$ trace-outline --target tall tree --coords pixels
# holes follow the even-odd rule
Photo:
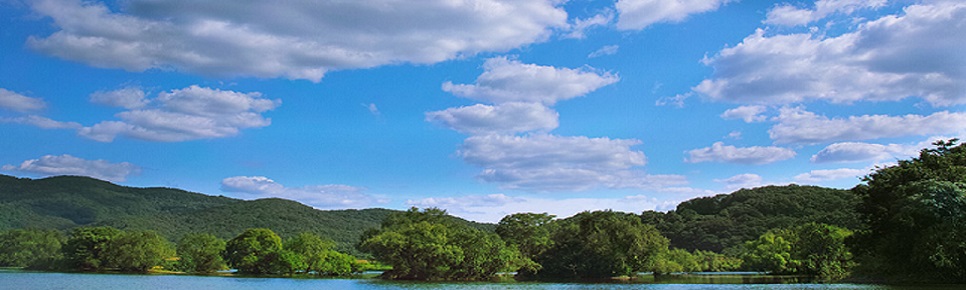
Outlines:
[[[64,256],[66,267],[73,270],[90,271],[100,270],[106,266],[107,262],[103,253],[107,248],[110,241],[119,236],[122,232],[116,228],[110,227],[80,227],[72,230],[62,249]]]
[[[282,250],[282,245],[281,238],[270,229],[262,228],[248,229],[234,238],[227,242],[224,257],[230,265],[242,273],[251,274],[265,274],[274,272],[272,262],[278,260],[277,253]]]
[[[922,150],[917,158],[899,161],[897,165],[878,169],[873,173],[863,178],[863,183],[851,190],[862,199],[858,210],[869,225],[869,229],[857,235],[857,247],[863,265],[880,275],[915,280],[927,280],[933,282],[966,282],[966,147],[956,144],[958,140],[934,142],[935,148]]]
[[[755,270],[769,272],[775,274],[796,274],[809,275],[825,280],[837,280],[847,277],[854,264],[852,260],[852,254],[846,246],[846,239],[852,235],[852,231],[834,226],[815,223],[810,223],[790,228],[770,230],[757,239],[745,243],[743,257],[748,268]]]
[[[306,232],[298,235],[286,241],[284,248],[296,254],[299,258],[304,266],[300,271],[307,273],[311,272],[321,276],[342,276],[351,274],[354,261],[352,257],[333,250],[335,243],[330,240],[324,239],[318,235]]]
[[[384,273],[383,278],[411,280],[477,280],[489,278],[498,272],[509,269],[518,256],[516,251],[508,248],[498,236],[456,223],[441,210],[429,209],[423,211],[413,208],[406,212],[392,215],[384,221],[380,230],[371,231],[364,236],[360,247],[380,261],[392,265],[393,269]]]
[[[226,264],[221,255],[227,246],[225,241],[211,234],[206,233],[186,234],[178,243],[177,248],[177,252],[180,258],[179,268],[183,271],[198,273],[210,273],[221,270],[226,268]]]
[[[25,267],[35,269],[48,269],[54,266],[54,262],[62,257],[61,248],[65,238],[61,232],[52,230],[20,229],[14,229],[0,233],[0,267]]]
[[[542,254],[537,262],[544,268],[537,274],[542,277],[555,278],[603,278],[635,274],[639,272],[656,270],[658,259],[668,251],[668,240],[659,233],[653,226],[643,224],[637,215],[608,211],[597,211],[593,212],[583,212],[561,221],[551,237],[555,242],[554,246]]]
[[[153,267],[161,265],[168,258],[175,256],[175,251],[172,245],[166,239],[156,232],[152,231],[146,231],[136,230],[123,232],[107,243],[106,249],[102,252],[103,258],[107,261],[109,266],[124,272],[136,272],[145,273]]]

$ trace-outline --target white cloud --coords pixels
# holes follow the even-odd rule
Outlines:
[[[939,134],[955,134],[966,132],[966,112],[956,112],[940,111],[927,116],[913,114],[901,116],[873,115],[851,116],[847,118],[830,118],[807,111],[801,108],[782,108],[777,118],[778,124],[774,125],[769,131],[770,138],[778,143],[811,144],[826,142],[868,140],[892,137],[917,136]]]
[[[679,22],[691,15],[715,10],[730,1],[728,0],[620,0],[615,4],[619,15],[618,17],[617,28],[623,30],[638,30],[643,29],[655,23],[670,22]]]
[[[35,111],[40,110],[46,107],[46,105],[44,101],[38,98],[33,98],[24,96],[15,92],[0,88],[0,108],[21,112]]]
[[[253,199],[275,197],[298,201],[320,209],[347,208],[363,208],[388,202],[387,199],[365,193],[365,188],[336,184],[307,186],[294,188],[287,187],[263,176],[236,176],[223,179],[220,185],[223,191],[243,194],[242,198]]]
[[[686,161],[691,163],[710,162],[720,162],[746,164],[765,164],[790,159],[796,155],[795,151],[785,148],[769,146],[765,147],[760,146],[746,147],[739,148],[731,145],[725,145],[721,142],[716,142],[712,146],[688,151],[689,156]]]
[[[121,68],[132,71],[152,69],[171,69],[207,75],[230,76],[281,77],[319,81],[327,71],[362,68],[401,63],[430,64],[484,52],[501,52],[548,39],[554,30],[567,27],[567,14],[558,0],[508,1],[483,0],[477,1],[294,1],[249,3],[243,6],[233,2],[176,0],[168,1],[132,0],[114,10],[99,2],[72,0],[38,0],[31,5],[37,13],[51,18],[57,31],[47,36],[28,38],[28,46],[44,53],[98,67]]]
[[[89,100],[94,103],[111,106],[120,107],[128,109],[137,109],[145,107],[149,102],[145,97],[145,92],[137,87],[129,87],[116,90],[92,93]]]
[[[932,144],[939,140],[947,140],[952,138],[935,136],[915,144],[877,144],[857,142],[844,142],[831,144],[811,157],[811,161],[817,163],[848,162],[877,161],[892,161],[906,159],[917,156],[922,149],[936,147]]]
[[[855,11],[865,9],[873,9],[882,7],[886,5],[887,0],[819,0],[815,2],[814,9],[802,9],[789,4],[779,5],[768,11],[765,22],[766,24],[792,26],[806,25],[812,22],[820,20],[830,15],[838,13],[847,15],[851,14]]]
[[[714,68],[713,77],[704,80],[691,90],[711,99],[758,104],[784,104],[818,100],[836,103],[850,103],[858,101],[893,101],[915,96],[939,107],[966,103],[966,54],[961,52],[966,50],[966,29],[949,29],[966,26],[966,1],[939,1],[904,7],[904,14],[884,16],[878,19],[859,23],[854,31],[833,37],[816,34],[782,34],[766,37],[766,31],[760,29],[735,46],[723,49],[716,55],[705,59],[704,63]]]
[[[763,179],[760,175],[747,173],[733,176],[726,179],[715,179],[714,182],[724,183],[727,190],[731,191],[744,188],[751,188],[758,187],[763,185]]]
[[[736,108],[725,111],[721,116],[722,118],[727,119],[742,119],[747,123],[762,122],[767,120],[767,116],[760,115],[766,111],[766,107],[762,106],[741,106]]]
[[[610,55],[613,55],[617,53],[619,49],[619,45],[606,45],[588,55],[588,58],[593,58]]]
[[[493,103],[518,102],[541,103],[547,105],[552,105],[558,101],[585,95],[601,87],[609,85],[618,81],[619,77],[610,73],[601,73],[589,68],[573,69],[522,63],[518,61],[504,57],[489,58],[483,65],[484,71],[476,80],[476,84],[455,84],[448,82],[443,84],[442,89],[455,95],[472,99]]]
[[[641,143],[637,140],[578,137],[565,137],[543,134],[522,136],[504,136],[496,135],[474,136],[467,138],[458,153],[466,162],[485,168],[479,176],[483,181],[499,183],[504,188],[520,189],[538,191],[579,191],[597,187],[616,188],[659,188],[688,183],[683,176],[673,175],[649,175],[633,168],[645,165],[646,158],[643,153],[630,148]]]
[[[733,132],[729,132],[729,134],[724,137],[730,139],[738,140],[742,139],[742,132],[740,131],[731,131]]]
[[[80,135],[100,142],[111,142],[119,135],[151,141],[171,142],[226,137],[237,135],[241,129],[264,127],[270,125],[270,120],[260,114],[280,105],[280,100],[263,99],[260,93],[244,93],[192,86],[187,88],[160,93],[155,99],[150,101],[154,106],[148,108],[121,112],[116,115],[122,121],[105,121],[79,130]]]
[[[672,97],[665,97],[658,99],[655,103],[656,106],[673,106],[679,108],[683,108],[685,104],[685,100],[691,97],[694,94],[689,92],[684,94],[679,94]]]
[[[381,114],[380,110],[378,108],[375,103],[370,103],[368,104],[363,104],[363,106],[367,108],[368,111],[374,116],[380,116]]]
[[[458,197],[428,198],[417,200],[408,200],[405,204],[420,207],[436,207],[447,210],[451,214],[474,221],[495,223],[508,214],[531,212],[538,213],[549,213],[562,219],[584,211],[608,209],[632,213],[638,213],[648,210],[666,211],[674,208],[680,201],[663,201],[643,195],[636,195],[619,198],[578,198],[556,199],[525,197],[513,197],[502,194],[492,194],[488,195],[474,195]]]
[[[585,33],[589,28],[608,25],[613,19],[613,13],[610,11],[595,15],[593,17],[585,19],[575,19],[569,28],[570,32],[563,36],[566,38],[581,39],[586,37]]]
[[[0,123],[13,123],[31,125],[44,129],[79,129],[83,127],[81,124],[74,122],[63,122],[50,119],[45,117],[33,115],[22,117],[0,117]]]
[[[18,166],[14,165],[5,165],[1,168],[5,171],[16,171],[47,176],[58,175],[71,175],[86,176],[114,182],[124,182],[128,176],[140,172],[139,167],[127,162],[114,163],[104,160],[87,160],[69,155],[65,154],[60,156],[50,155],[46,155],[38,159],[32,159],[24,161]]]
[[[505,103],[493,106],[480,104],[426,113],[426,121],[436,122],[454,130],[470,134],[511,133],[534,131],[550,131],[557,127],[559,114],[553,110],[537,103],[512,103]]]
[[[825,181],[842,179],[847,178],[853,178],[857,179],[871,172],[869,169],[860,169],[840,168],[842,169],[820,170],[813,170],[807,173],[800,174],[794,177],[797,182],[804,183],[815,183]]]

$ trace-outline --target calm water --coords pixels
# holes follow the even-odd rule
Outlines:
[[[0,271],[0,289],[95,289],[99,290],[126,289],[230,289],[234,290],[253,289],[431,289],[439,288],[454,289],[864,289],[958,289],[954,287],[918,287],[914,288],[871,285],[841,284],[615,284],[526,283],[515,282],[497,283],[434,283],[392,282],[375,279],[309,279],[214,277],[175,275],[133,275],[54,273],[7,271]]]

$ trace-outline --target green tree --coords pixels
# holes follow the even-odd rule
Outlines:
[[[498,236],[456,223],[441,210],[429,209],[423,211],[413,208],[406,212],[392,215],[384,221],[380,230],[371,231],[364,236],[359,248],[375,256],[377,260],[392,265],[393,269],[384,273],[382,277],[390,279],[419,280],[476,280],[489,278],[498,272],[507,270],[519,255],[514,249],[508,249],[505,244]]]
[[[537,276],[549,278],[602,278],[633,275],[638,272],[656,270],[660,258],[668,249],[668,240],[659,233],[653,226],[643,224],[638,216],[610,211],[596,211],[594,212],[582,212],[570,218],[562,220],[552,236],[555,243],[553,247],[542,254],[537,262],[543,267]]]
[[[310,233],[302,233],[286,241],[284,248],[296,254],[301,260],[300,264],[305,266],[298,270],[307,273],[313,272],[317,275],[324,276],[344,276],[352,273],[353,266],[355,263],[355,259],[348,255],[343,254],[333,250],[335,243],[329,240],[323,239],[318,235]]]
[[[498,235],[509,245],[518,249],[523,259],[521,261],[521,268],[517,270],[518,274],[522,277],[533,275],[542,267],[534,261],[542,254],[553,246],[553,241],[551,238],[554,216],[546,213],[518,213],[506,216],[500,220],[495,230]]]
[[[49,269],[53,267],[56,261],[62,257],[61,248],[65,238],[61,232],[52,230],[20,229],[14,229],[0,233],[0,266],[5,267],[25,267],[33,269]]]
[[[281,238],[270,229],[262,228],[246,229],[244,232],[227,242],[224,256],[229,265],[242,273],[251,274],[269,274],[278,269],[271,263],[278,260],[277,252],[282,251],[282,245]]]
[[[741,268],[744,261],[740,258],[708,251],[697,250],[692,253],[700,264],[700,271],[715,272],[733,271]]]
[[[225,241],[211,234],[203,233],[185,235],[178,243],[177,248],[177,252],[180,258],[179,267],[182,271],[198,273],[211,273],[227,268],[226,264],[221,254],[225,251],[226,245]]]
[[[163,237],[156,232],[152,231],[129,231],[123,232],[108,242],[106,247],[102,253],[103,258],[107,261],[109,267],[116,268],[121,271],[126,272],[136,272],[145,273],[153,267],[161,265],[166,259],[175,256],[175,251],[171,244]]]
[[[829,225],[814,223],[810,223],[787,229],[775,229],[765,233],[756,240],[746,242],[744,259],[748,267],[754,270],[769,272],[775,274],[800,274],[814,276],[824,280],[838,280],[848,276],[853,265],[852,256],[845,243],[846,239],[853,234],[849,230]]]
[[[880,276],[906,280],[957,283],[966,282],[966,211],[966,147],[956,144],[958,140],[934,142],[935,148],[922,150],[917,158],[900,161],[894,166],[880,168],[864,178],[862,183],[851,190],[862,200],[857,209],[868,223],[868,230],[859,232],[856,238],[856,247],[865,270]]]
[[[107,262],[103,254],[111,241],[123,232],[113,227],[80,227],[72,230],[68,239],[62,247],[65,261],[65,266],[72,270],[91,271],[101,270],[106,266]]]
[[[314,270],[318,275],[325,276],[346,276],[355,272],[358,266],[355,258],[347,254],[341,253],[334,250],[327,250],[324,254],[325,257],[321,260],[321,263],[316,266]]]

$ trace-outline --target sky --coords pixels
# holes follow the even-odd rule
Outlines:
[[[0,173],[29,178],[80,174],[134,187],[168,187],[244,199],[277,197],[295,200],[320,209],[437,207],[470,220],[492,222],[516,212],[547,212],[564,218],[580,211],[608,209],[631,212],[672,210],[680,201],[761,186],[793,184],[851,188],[875,168],[911,158],[935,141],[964,136],[966,125],[966,0],[857,0],[779,1],[725,0],[470,0],[378,1],[0,0]]]

